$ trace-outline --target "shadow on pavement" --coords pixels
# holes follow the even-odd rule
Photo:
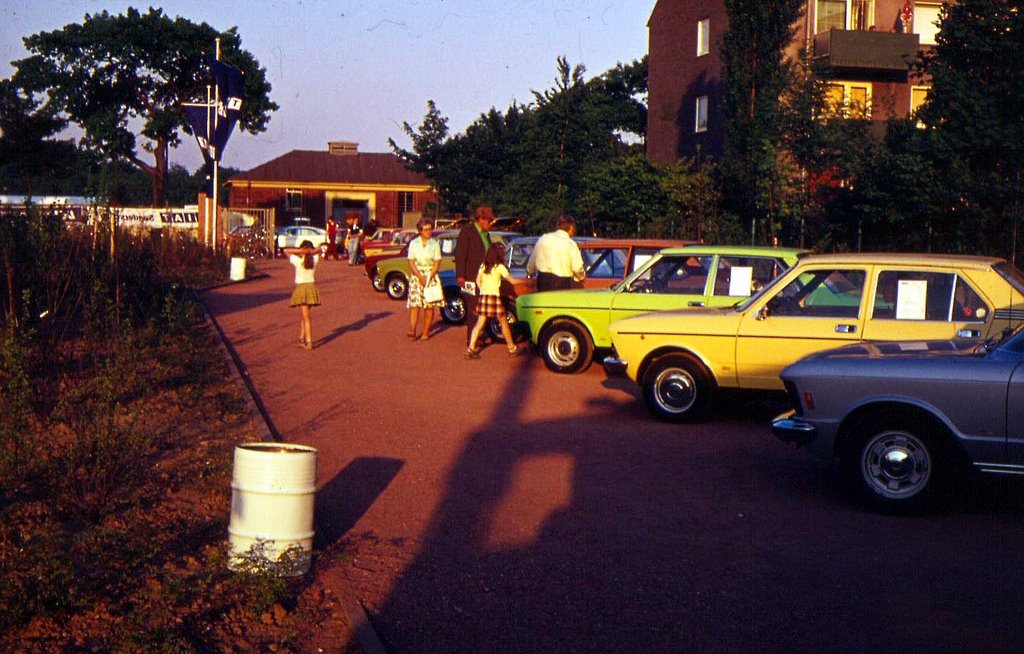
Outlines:
[[[500,392],[488,423],[470,436],[449,474],[446,493],[429,524],[419,556],[407,567],[372,622],[389,652],[735,652],[788,651],[1015,652],[1024,649],[1024,634],[1017,627],[1024,586],[1005,572],[1024,568],[1024,552],[1018,547],[1021,515],[936,516],[904,519],[856,511],[838,500],[831,468],[775,443],[766,429],[751,439],[751,429],[729,430],[728,421],[764,421],[774,409],[771,403],[726,405],[737,413],[720,422],[685,426],[638,422],[636,416],[594,403],[586,416],[530,421],[523,417],[532,381],[529,365],[519,364],[518,372]],[[961,565],[964,552],[970,552],[972,565]]]
[[[347,333],[360,330],[377,321],[392,315],[392,312],[381,312],[373,314],[367,314],[361,319],[351,323],[337,327],[325,336],[315,342],[317,346],[324,345]]]
[[[291,293],[277,292],[260,292],[256,293],[234,292],[229,293],[222,289],[212,289],[205,292],[205,296],[216,296],[216,314],[220,318],[236,312],[249,310],[264,305],[286,302],[291,297]]]
[[[398,459],[379,457],[358,457],[353,460],[318,491],[315,504],[316,530],[314,546],[321,550],[333,545],[342,535],[354,526],[359,519],[384,491],[401,470],[405,462]]]

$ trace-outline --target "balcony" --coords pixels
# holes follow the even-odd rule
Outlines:
[[[892,74],[898,72],[906,73],[913,63],[919,48],[919,35],[912,33],[895,33],[875,31],[849,30],[831,30],[814,35],[813,62],[818,69],[826,68],[841,71],[875,72]]]

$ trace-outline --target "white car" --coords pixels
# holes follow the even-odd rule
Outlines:
[[[306,247],[321,247],[327,240],[327,232],[323,228],[308,226],[294,225],[277,229],[276,232],[276,242],[279,249],[283,248]]]

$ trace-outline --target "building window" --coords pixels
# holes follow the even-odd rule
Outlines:
[[[910,116],[915,116],[920,108],[926,100],[929,91],[929,87],[923,86],[916,86],[911,88],[910,109]],[[916,124],[918,128],[924,128],[925,126],[919,119]]]
[[[934,45],[936,42],[936,36],[939,30],[940,11],[942,5],[939,3],[919,3],[915,2],[914,6],[913,23],[913,31],[919,35],[919,40],[922,45]]]
[[[831,82],[827,85],[826,94],[828,105],[828,112],[831,117],[838,117],[860,119],[870,119],[871,105],[871,84],[860,82]]]
[[[706,18],[698,22],[697,27],[697,56],[707,55],[710,51],[710,19]]]
[[[413,192],[398,192],[398,209],[400,214],[413,211]]]
[[[911,88],[910,113],[911,115],[916,114],[918,110],[928,97],[929,87],[923,86],[916,86]]]
[[[843,30],[868,30],[875,25],[874,16],[874,0],[815,0],[815,33],[821,33],[832,29]]]
[[[705,95],[697,97],[695,111],[696,118],[695,123],[695,132],[699,133],[707,131],[708,125],[708,96]]]
[[[302,191],[300,190],[286,189],[286,212],[302,213]]]

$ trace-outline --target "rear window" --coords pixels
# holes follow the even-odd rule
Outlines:
[[[1015,267],[1007,262],[1003,262],[993,266],[997,273],[1004,278],[1007,282],[1011,284],[1017,292],[1024,294],[1024,275]]]

